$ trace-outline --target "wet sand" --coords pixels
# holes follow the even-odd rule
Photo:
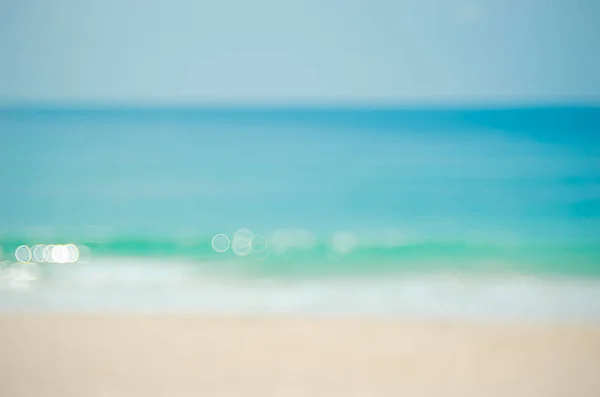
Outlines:
[[[0,316],[0,395],[8,397],[25,396],[93,397],[98,396],[258,396],[451,396],[600,396],[600,326],[491,324],[439,321],[361,318],[231,317],[149,315],[145,316],[121,315],[101,316],[65,315]]]

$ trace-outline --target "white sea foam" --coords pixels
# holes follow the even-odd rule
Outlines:
[[[129,259],[108,259],[86,266],[50,265],[36,271],[35,277],[24,277],[26,269],[14,264],[5,269],[0,284],[0,312],[87,312],[92,311],[115,312],[182,312],[232,314],[270,314],[274,313],[308,315],[367,315],[463,318],[569,321],[573,320],[600,322],[600,280],[550,279],[515,276],[493,277],[462,277],[450,275],[420,275],[379,278],[333,278],[277,279],[206,275],[190,262]]]

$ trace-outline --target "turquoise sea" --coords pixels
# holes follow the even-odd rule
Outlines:
[[[5,268],[15,262],[14,250],[22,245],[71,243],[88,247],[92,258],[86,263],[36,265],[40,280],[58,280],[88,268],[100,273],[133,259],[138,282],[144,273],[165,277],[166,264],[185,263],[185,270],[204,277],[230,275],[280,280],[367,279],[449,274],[470,277],[508,276],[559,277],[595,280],[600,276],[600,107],[528,107],[278,108],[1,108],[0,112],[0,244]],[[216,252],[211,241],[216,234],[226,235],[230,243],[226,252]],[[238,229],[252,230],[236,256],[233,236]]]

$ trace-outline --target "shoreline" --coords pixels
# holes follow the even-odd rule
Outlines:
[[[455,274],[439,274],[381,278],[318,278],[294,279],[227,277],[195,275],[185,267],[112,267],[112,273],[101,267],[75,267],[65,266],[63,271],[48,279],[42,275],[39,279],[0,280],[0,315],[25,313],[44,314],[94,313],[99,314],[134,313],[213,315],[289,315],[316,317],[361,316],[378,318],[441,318],[459,321],[477,320],[524,323],[535,322],[562,323],[600,323],[600,281],[587,279],[548,279],[532,276],[459,276]]]

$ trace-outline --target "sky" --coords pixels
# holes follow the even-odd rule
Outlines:
[[[484,0],[467,2],[451,0],[256,0],[252,1],[138,0],[0,0],[0,103],[114,103],[185,104],[208,103],[300,103],[304,104],[517,101],[553,101],[600,102],[600,1],[594,0]]]

